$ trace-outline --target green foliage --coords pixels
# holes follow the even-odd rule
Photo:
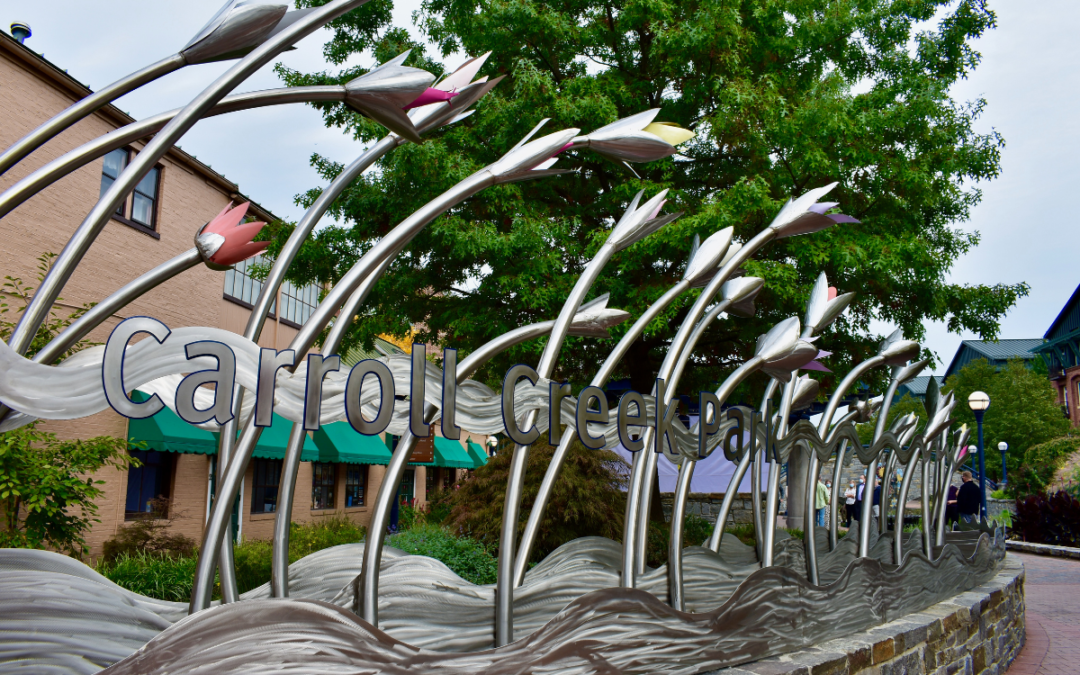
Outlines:
[[[918,415],[920,428],[926,425],[928,416],[923,402],[906,392],[902,398],[891,405],[886,420],[886,430],[900,417],[912,413]],[[861,443],[868,444],[872,442],[879,414],[875,413],[869,422],[856,425]]]
[[[497,560],[483,543],[470,538],[455,536],[446,529],[437,525],[421,524],[408,530],[388,537],[386,544],[411,554],[424,555],[441,561],[462,578],[474,584],[488,584],[495,583],[497,576]]]
[[[725,528],[725,534],[730,533],[734,535],[743,543],[749,546],[756,546],[756,531],[752,523],[743,523],[739,524],[730,525]]]
[[[107,555],[99,562],[98,571],[118,585],[138,593],[165,600],[187,601],[190,597],[198,554],[171,555],[169,551],[153,549],[152,544],[160,538],[150,536],[148,549],[136,550],[126,547],[111,556]],[[289,560],[290,564],[311,553],[338,545],[362,541],[366,534],[365,528],[354,523],[340,513],[317,522],[301,525],[293,522],[290,532]],[[233,546],[238,591],[242,593],[270,582],[272,545],[269,540],[245,540]]]
[[[994,490],[990,492],[989,497],[992,499],[1006,499],[1007,497],[1006,492],[1002,489],[997,489],[999,490]]]
[[[97,500],[103,493],[100,487],[105,482],[91,478],[93,473],[105,467],[125,469],[132,463],[124,440],[107,437],[97,437],[85,440],[59,440],[54,434],[38,430],[35,423],[0,435],[0,509],[3,513],[5,528],[0,534],[0,548],[51,548],[79,557],[90,554],[84,538],[94,522],[99,522]]]
[[[402,531],[409,530],[418,525],[427,524],[426,512],[421,508],[413,504],[404,504],[399,506],[398,529]]]
[[[170,500],[162,498],[150,499],[150,513],[140,513],[134,522],[120,528],[114,537],[104,543],[102,561],[109,563],[117,560],[123,556],[136,556],[144,554],[169,558],[191,557],[194,553],[197,543],[191,538],[171,530],[166,519],[170,516]]]
[[[1018,470],[1010,469],[1010,477],[1009,490],[1018,496],[1044,493],[1050,485],[1057,470],[1064,465],[1068,458],[1080,448],[1080,437],[1070,436],[1063,436],[1028,448],[1024,453]]]
[[[100,563],[97,568],[98,572],[121,587],[148,597],[177,602],[185,602],[190,599],[197,562],[197,557],[174,557],[146,551],[133,553],[125,551],[108,561]]]
[[[541,525],[531,560],[538,561],[562,544],[583,536],[602,536],[617,540],[621,538],[625,507],[625,493],[619,488],[625,481],[625,463],[613,452],[589,450],[576,441],[570,448]],[[505,444],[496,456],[453,492],[449,500],[451,511],[444,523],[453,533],[478,539],[490,549],[498,547],[506,485],[514,446]],[[544,443],[530,447],[518,532],[519,537],[523,530],[546,468],[551,460],[554,448]]]
[[[828,341],[839,373],[874,352],[878,340],[868,330],[873,319],[899,325],[910,338],[921,338],[930,319],[992,339],[1004,312],[1029,290],[1027,285],[959,286],[946,281],[953,263],[979,241],[978,233],[957,228],[982,197],[976,184],[999,175],[1002,137],[975,131],[986,102],[951,99],[950,87],[971,73],[981,58],[972,43],[995,26],[995,16],[980,0],[840,0],[831,3],[752,0],[624,4],[426,0],[414,19],[443,55],[493,52],[482,74],[507,76],[464,122],[444,129],[423,144],[401,146],[353,184],[330,210],[341,225],[324,227],[306,243],[289,273],[295,282],[334,282],[377,240],[404,217],[471,173],[500,157],[543,117],[551,117],[550,130],[572,127],[588,130],[649,108],[698,134],[676,157],[636,167],[641,179],[588,151],[567,151],[559,165],[581,169],[569,176],[490,188],[430,224],[397,259],[372,292],[365,320],[356,322],[345,344],[370,343],[378,333],[405,335],[422,324],[417,341],[433,340],[469,351],[509,329],[556,315],[571,286],[636,191],[670,188],[668,211],[686,210],[682,219],[616,255],[594,287],[594,294],[610,292],[612,304],[637,316],[682,274],[691,240],[731,225],[742,241],[764,228],[787,198],[835,180],[841,185],[830,197],[863,222],[773,243],[745,266],[766,281],[756,318],[719,324],[697,344],[702,367],[688,370],[683,385],[692,391],[718,378],[717,371],[750,355],[757,336],[782,317],[801,314],[814,279],[823,270],[840,289],[860,292],[848,313],[835,324]],[[324,49],[329,63],[338,64],[371,48],[379,60],[412,46],[409,64],[440,70],[442,66],[390,22],[384,4],[374,2],[347,15],[353,24],[337,30]],[[695,293],[683,296],[652,323],[613,377],[630,377],[635,389],[646,391]],[[581,383],[611,347],[607,341],[571,338],[552,377]],[[385,132],[340,104],[317,104],[327,125],[369,141]],[[528,341],[498,356],[479,377],[495,382],[515,362],[536,362],[544,341]],[[309,74],[278,67],[288,85],[340,83],[361,72],[358,68]],[[317,155],[312,163],[325,181],[341,173],[342,165]],[[278,251],[291,227],[282,224],[267,232]],[[313,189],[297,199],[307,206],[319,192]],[[882,385],[885,371],[878,370],[867,383]]]
[[[967,404],[968,395],[980,389],[989,395],[991,403],[984,416],[983,426],[986,451],[985,462],[988,475],[999,479],[1001,475],[1001,456],[996,447],[1001,440],[1008,443],[1007,461],[1009,477],[1027,490],[1041,481],[1044,487],[1060,464],[1056,451],[1063,450],[1070,442],[1065,440],[1051,448],[1043,448],[1035,455],[1028,457],[1029,449],[1062,436],[1070,431],[1069,420],[1062,415],[1056,391],[1045,376],[1028,369],[1020,359],[1010,360],[999,372],[983,358],[970,363],[946,381],[942,392],[952,391],[956,395],[957,404],[953,411],[954,429],[965,422],[972,430],[971,444],[977,441],[974,415]]]
[[[1012,528],[1014,519],[1011,510],[1005,509],[992,519],[990,521],[1000,526],[1010,529]]]
[[[648,527],[646,545],[646,564],[655,568],[667,563],[670,543],[670,525],[666,523],[649,522]],[[684,517],[683,528],[683,546],[704,546],[712,532],[712,522],[694,514],[688,514]],[[621,542],[621,535],[617,540]]]

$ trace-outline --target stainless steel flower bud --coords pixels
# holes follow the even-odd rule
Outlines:
[[[854,296],[851,292],[838,295],[830,299],[830,287],[825,273],[821,273],[818,278],[811,292],[804,321],[806,327],[812,329],[812,334],[818,334],[826,328],[847,308]]]
[[[726,301],[730,303],[726,310],[730,314],[741,317],[748,318],[753,317],[756,313],[755,299],[762,289],[765,281],[757,277],[742,277],[726,282],[721,288],[720,295],[721,301]]]
[[[806,409],[812,405],[817,398],[819,391],[819,382],[811,378],[807,375],[801,375],[796,380],[795,388],[792,400],[791,409],[794,411]]]
[[[391,131],[415,143],[422,143],[420,135],[404,108],[419,97],[435,80],[435,76],[424,70],[401,65],[411,52],[407,51],[345,84],[345,103],[350,107],[372,118]]]
[[[189,65],[238,58],[248,53],[273,34],[288,11],[289,4],[259,0],[229,0],[180,52]]]
[[[569,335],[586,337],[609,338],[609,328],[623,322],[629,318],[630,314],[622,310],[606,307],[610,295],[606,293],[593,300],[582,305],[574,316],[568,331]]]

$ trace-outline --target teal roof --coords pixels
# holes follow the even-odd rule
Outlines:
[[[435,436],[434,443],[435,466],[454,468],[474,469],[479,465],[459,442],[439,436]]]
[[[284,459],[293,423],[274,412],[271,426],[263,429],[252,455],[253,458],[270,459]],[[305,433],[301,457],[301,461],[312,461],[308,457],[316,456],[318,449],[312,441],[309,434]]]
[[[1034,350],[1043,344],[1043,339],[1039,338],[1029,339],[1003,339],[995,342],[976,340],[964,340],[944,374],[946,378],[956,373],[969,363],[980,358],[985,359],[992,365],[1002,368],[1009,359],[1018,358],[1029,361],[1037,357]]]
[[[473,458],[477,468],[486,464],[488,460],[488,455],[482,446],[470,440],[467,443],[467,450]]]
[[[336,422],[322,426],[314,435],[314,442],[318,449],[314,461],[356,464],[372,464],[387,465],[391,458],[391,453],[379,436],[364,435],[356,431],[346,422]]]
[[[133,443],[141,443],[144,449],[165,452],[212,455],[217,453],[217,438],[215,434],[190,424],[180,418],[167,406],[151,417],[129,420],[128,437]],[[143,402],[149,399],[149,395],[136,390],[131,397],[137,402]]]
[[[362,360],[371,359],[378,359],[386,355],[405,354],[403,350],[396,345],[381,338],[375,337],[373,349],[369,350],[363,349],[362,346],[356,346],[348,350],[345,354],[341,356],[341,364],[343,369],[348,368],[350,369]]]

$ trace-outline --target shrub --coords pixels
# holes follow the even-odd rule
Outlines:
[[[541,525],[531,560],[538,561],[565,542],[584,536],[602,536],[617,540],[621,539],[626,497],[619,487],[625,482],[625,463],[611,451],[587,449],[576,441],[570,448]],[[455,534],[476,538],[491,550],[498,546],[506,486],[513,449],[513,445],[507,445],[484,466],[477,469],[474,476],[465,482],[447,499],[452,511],[444,522]],[[520,517],[517,530],[520,537],[546,469],[552,457],[554,448],[544,443],[532,447],[529,453]]]
[[[97,571],[118,585],[129,590],[146,596],[170,601],[185,602],[190,599],[197,562],[196,557],[171,557],[157,553],[143,552],[132,553],[125,551],[117,554],[111,561],[99,563]]]
[[[1024,453],[1021,467],[1010,489],[1014,490],[1017,496],[1030,495],[1044,492],[1050,484],[1056,472],[1065,462],[1070,455],[1077,451],[1080,446],[1080,437],[1063,436],[1028,448]]]
[[[168,517],[171,507],[170,500],[161,498],[150,500],[151,511],[138,516],[134,522],[119,529],[115,537],[106,541],[103,548],[103,562],[112,562],[123,556],[136,556],[144,553],[166,558],[192,557],[197,544],[192,538],[170,531],[168,523],[164,519]]]
[[[436,525],[422,524],[411,529],[388,537],[386,544],[411,554],[424,555],[441,561],[462,578],[475,584],[488,584],[495,583],[497,576],[497,560],[481,542],[467,537],[456,536],[444,528]]]
[[[1080,545],[1080,501],[1062,490],[1048,496],[1040,493],[1017,499],[1016,506],[1017,512],[1013,522],[1013,531],[1019,535],[1022,540],[1029,542],[1076,547]]]
[[[97,500],[103,493],[100,487],[105,482],[88,477],[106,466],[124,470],[132,463],[124,439],[97,437],[86,440],[59,440],[54,434],[37,430],[36,422],[22,427],[0,434],[0,510],[3,514],[3,524],[0,528],[0,548],[51,548],[78,557],[90,554],[84,538],[94,522],[99,522]]]

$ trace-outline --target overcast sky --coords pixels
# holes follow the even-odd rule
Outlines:
[[[1080,4],[1074,0],[1042,0],[1038,3],[991,0],[990,5],[998,14],[999,27],[977,43],[984,60],[971,79],[956,86],[953,93],[960,101],[986,97],[988,106],[978,130],[996,129],[1006,138],[1001,177],[982,186],[985,198],[962,228],[980,231],[983,244],[957,262],[950,278],[955,283],[1030,283],[1031,291],[1002,322],[1001,338],[1040,338],[1080,280],[1080,269],[1073,267],[1071,253],[1080,250],[1080,234],[1067,206],[1080,174],[1076,164],[1080,153],[1076,116],[1080,101],[1080,43],[1075,38],[1075,26],[1080,24]],[[0,0],[0,27],[15,21],[28,22],[34,33],[26,44],[94,89],[180,49],[216,11],[224,0],[35,0]],[[308,161],[313,151],[342,162],[357,156],[361,146],[336,131],[325,129],[316,111],[296,104],[246,112],[204,120],[183,138],[180,146],[237,183],[245,193],[281,217],[296,220],[302,212],[292,201],[296,194],[321,183]],[[120,108],[137,118],[181,106],[228,66],[222,63],[186,68],[117,101]],[[288,66],[309,72],[325,68],[320,49],[328,33],[318,32],[279,59]],[[927,344],[943,362],[935,372],[942,373],[964,336],[947,333],[944,325],[929,324]],[[258,90],[282,85],[268,66],[241,89]],[[407,25],[418,0],[397,3],[396,24]]]

